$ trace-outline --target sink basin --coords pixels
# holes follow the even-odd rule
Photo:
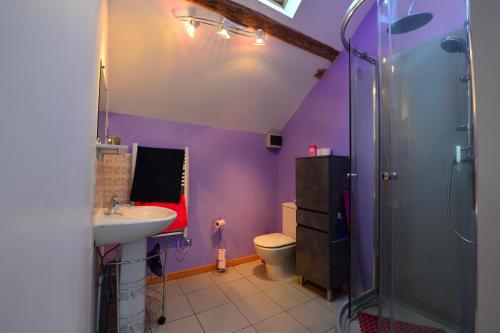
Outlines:
[[[112,244],[123,244],[137,241],[158,233],[173,223],[177,215],[175,211],[166,208],[143,206],[139,207],[131,206],[118,207],[116,215],[105,215],[106,209],[101,209],[96,212],[94,216],[95,242],[95,246],[100,246]]]

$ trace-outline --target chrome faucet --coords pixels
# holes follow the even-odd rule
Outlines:
[[[120,214],[115,211],[120,207],[120,205],[119,200],[117,195],[115,194],[114,194],[111,199],[110,205],[107,212],[106,211],[106,215],[117,215]]]

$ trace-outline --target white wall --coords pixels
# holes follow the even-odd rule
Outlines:
[[[107,72],[109,53],[108,40],[109,42],[109,23],[108,0],[101,0],[100,8],[99,23],[99,50],[98,52],[100,60],[105,67],[105,72]]]
[[[91,198],[94,148],[97,72],[97,31],[100,0],[13,0],[0,2],[0,141],[3,145],[0,163],[0,332],[78,333],[90,331],[92,246],[91,229]]]
[[[500,209],[500,151],[499,147],[500,137],[500,102],[499,95],[500,63],[497,58],[500,53],[500,45],[497,38],[500,33],[500,2],[496,0],[471,0],[471,26],[474,62],[474,80],[476,97],[478,161],[477,169],[478,175],[478,200],[477,204],[478,214],[478,303],[477,332],[482,333],[498,332],[500,325],[499,307],[500,299]]]

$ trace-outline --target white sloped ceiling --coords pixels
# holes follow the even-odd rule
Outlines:
[[[195,124],[263,133],[273,130],[280,130],[297,109],[304,98],[317,81],[313,75],[318,68],[326,68],[330,65],[329,61],[270,37],[264,47],[254,46],[251,38],[237,37],[225,40],[218,37],[215,28],[202,26],[197,30],[194,40],[187,36],[183,25],[173,14],[183,15],[188,14],[219,19],[217,15],[182,0],[109,0],[109,62],[107,67],[109,91],[109,111],[151,117]],[[269,8],[256,0],[236,0],[340,50],[339,33],[340,22],[350,1],[320,0],[303,0],[293,20]],[[355,27],[364,14],[360,14],[352,26]]]

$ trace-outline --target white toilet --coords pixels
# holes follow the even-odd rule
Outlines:
[[[258,236],[254,240],[254,246],[258,256],[265,261],[267,277],[272,280],[283,280],[290,276],[295,274],[295,259],[296,237],[296,206],[294,202],[282,204],[282,233],[275,233]]]

